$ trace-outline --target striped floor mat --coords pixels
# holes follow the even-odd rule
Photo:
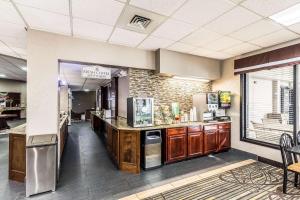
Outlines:
[[[282,170],[260,162],[252,162],[252,163],[213,175],[201,179],[179,187],[175,187],[169,190],[155,194],[152,193],[152,195],[146,198],[140,198],[146,200],[177,200],[181,199],[188,200],[211,200],[215,199],[222,200],[249,199],[254,200],[258,199],[278,200],[292,199],[293,200],[300,199],[300,189],[294,188],[292,183],[289,183],[288,190],[288,195],[283,195],[282,190]],[[291,173],[290,179],[293,180],[293,176]]]

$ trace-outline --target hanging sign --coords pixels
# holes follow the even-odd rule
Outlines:
[[[100,79],[111,79],[111,70],[110,68],[106,68],[99,66],[83,66],[81,70],[81,77],[85,78]]]

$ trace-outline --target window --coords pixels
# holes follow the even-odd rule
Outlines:
[[[241,75],[242,79],[242,92],[243,96],[242,103],[242,115],[241,119],[242,135],[242,139],[251,142],[263,144],[273,147],[278,147],[279,143],[279,139],[282,133],[287,133],[294,137],[294,125],[296,118],[295,103],[294,75],[296,67],[292,66],[283,67],[252,72]]]

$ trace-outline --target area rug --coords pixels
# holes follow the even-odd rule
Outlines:
[[[253,161],[246,164],[245,163],[238,167],[228,167],[224,169],[216,170],[189,178],[181,183],[178,181],[164,186],[160,189],[153,188],[148,191],[142,192],[128,198],[129,199],[158,200],[177,200],[181,199],[188,200],[209,200],[218,199],[222,200],[247,199],[255,200],[257,199],[262,200],[266,199],[269,200],[284,200],[289,199],[293,200],[300,199],[300,188],[293,188],[293,183],[288,184],[287,196],[282,193],[282,169],[277,168],[257,161]],[[290,174],[290,179],[293,180],[293,174]],[[184,184],[185,181],[188,184]]]

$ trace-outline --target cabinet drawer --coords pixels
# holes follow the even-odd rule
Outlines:
[[[218,129],[218,125],[208,125],[204,126],[204,130],[206,131],[209,130],[217,130]]]
[[[202,130],[201,126],[189,126],[188,129],[188,133],[197,132],[203,131]]]
[[[180,127],[182,128],[168,128],[167,130],[167,134],[168,136],[175,135],[186,134],[186,128],[184,127]]]
[[[231,125],[230,123],[223,123],[225,124],[220,124],[218,125],[219,129],[228,129],[232,126]]]

